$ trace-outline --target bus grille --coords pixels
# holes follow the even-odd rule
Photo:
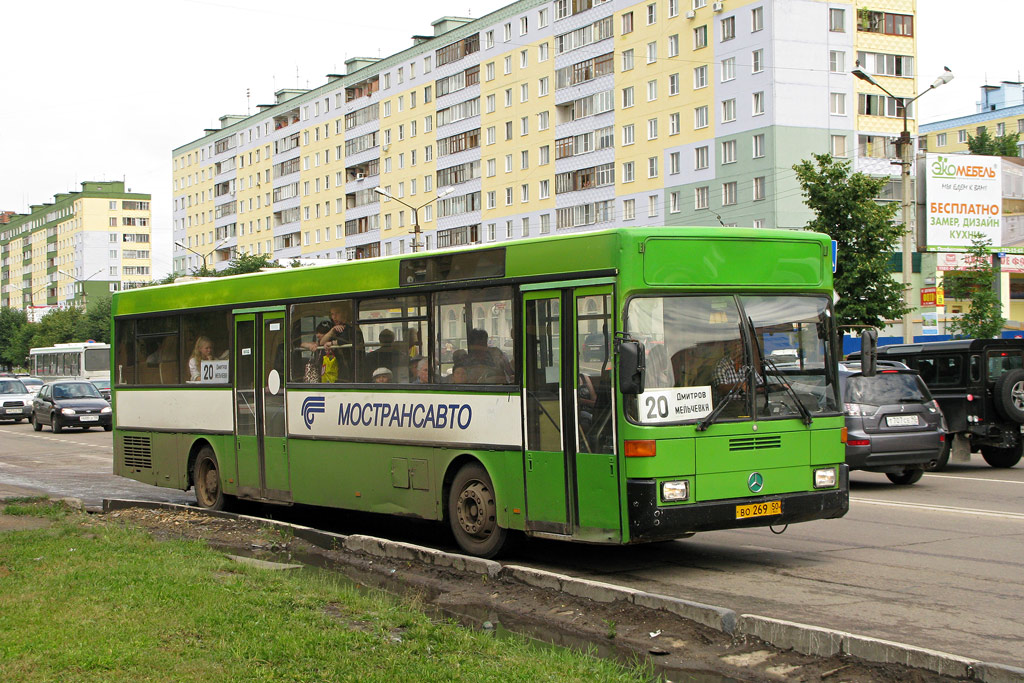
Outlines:
[[[766,435],[762,436],[739,437],[730,439],[729,443],[730,451],[743,451],[769,449],[781,448],[781,436],[777,435]]]
[[[152,465],[151,456],[151,439],[147,436],[123,436],[124,466],[129,467],[151,469]]]

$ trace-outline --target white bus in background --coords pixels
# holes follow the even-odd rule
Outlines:
[[[30,348],[30,374],[46,381],[62,379],[99,379],[110,380],[110,344],[87,341],[85,342],[63,343],[50,347]]]

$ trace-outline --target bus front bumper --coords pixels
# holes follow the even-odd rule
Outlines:
[[[692,533],[725,529],[783,525],[819,519],[839,518],[845,515],[849,508],[849,467],[842,464],[839,469],[839,484],[837,488],[810,492],[742,498],[677,505],[659,506],[656,480],[632,479],[627,482],[630,542],[661,541],[684,537]],[[782,514],[737,519],[737,506],[775,501],[782,499]]]

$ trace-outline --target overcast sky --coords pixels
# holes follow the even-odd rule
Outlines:
[[[4,28],[0,79],[0,210],[27,211],[30,204],[48,203],[57,192],[79,190],[82,180],[124,180],[133,191],[153,194],[154,275],[164,275],[170,268],[171,150],[202,136],[204,128],[218,128],[220,115],[253,113],[257,104],[272,103],[275,89],[312,88],[325,84],[327,73],[344,73],[344,60],[357,56],[385,57],[410,46],[412,34],[432,34],[430,23],[443,15],[480,17],[510,3],[506,0],[466,0],[462,3],[397,0],[376,3],[347,0],[297,0],[290,2],[263,0],[99,0],[89,3],[56,0],[48,2],[3,2],[0,23]],[[922,123],[973,113],[981,84],[1020,79],[1024,60],[1016,34],[1024,16],[1022,0],[983,0],[984,11],[971,11],[961,0],[918,0],[918,87],[923,90],[946,65],[955,72],[955,81],[921,98],[918,109]]]

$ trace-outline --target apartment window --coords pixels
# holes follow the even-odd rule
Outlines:
[[[693,29],[693,43],[694,49],[700,49],[707,46],[707,26],[705,25]]]
[[[668,0],[668,15],[670,18],[673,17],[678,16],[679,9],[679,0]]]
[[[736,62],[735,57],[729,57],[731,58],[724,59],[721,64],[721,77],[722,83],[736,79],[735,70]]]
[[[546,96],[549,91],[549,77],[545,76],[538,80],[538,97]]]
[[[648,195],[648,217],[657,217],[658,213],[659,198],[658,195]]]
[[[505,157],[505,164],[504,166],[506,174],[513,170],[513,165],[512,161],[513,157],[512,154],[507,154]]]
[[[520,21],[519,28],[519,35],[521,36],[525,35],[528,31],[528,17],[521,17],[519,21]]]
[[[968,134],[966,130],[958,130],[958,143],[962,144],[966,144],[968,141]]]
[[[722,206],[735,205],[737,201],[737,181],[727,182],[722,184]]]
[[[1024,119],[1018,119],[1018,132],[1023,133],[1024,133]]]
[[[525,203],[529,201],[529,184],[521,184],[521,202]]]
[[[669,36],[668,43],[668,57],[674,57],[678,56],[679,52],[679,39],[678,34],[674,34]]]
[[[762,176],[753,178],[753,200],[756,201],[764,200],[766,197],[766,178]]]
[[[506,75],[511,74],[512,68],[512,57],[509,55],[504,58],[504,74]]]
[[[679,213],[681,209],[680,208],[680,191],[674,191],[669,194],[670,200],[670,208],[669,206],[670,213]]]
[[[670,174],[680,174],[680,152],[673,152],[669,154],[670,168]]]
[[[728,140],[721,143],[722,156],[721,160],[722,164],[728,164],[736,162],[736,155],[737,145],[736,140]]]
[[[648,178],[658,178],[658,157],[652,157],[654,156],[648,158]]]
[[[648,120],[647,125],[648,136],[648,140],[653,140],[657,139],[658,135],[658,122],[657,118],[653,118]]]
[[[735,98],[730,98],[730,99],[722,101],[722,122],[732,122],[736,120],[736,102]]]
[[[709,168],[709,147],[706,145],[694,149],[695,157],[695,170],[701,170]]]
[[[947,142],[947,133],[939,133],[936,137],[936,144],[938,147],[942,147],[946,146]]]
[[[652,80],[647,82],[647,101],[653,101],[657,99],[657,80]]]
[[[694,205],[696,210],[707,209],[709,205],[709,187],[705,186],[695,188],[695,200]]]
[[[490,30],[485,33],[484,40],[485,48],[488,49],[493,48],[495,44],[494,34],[494,30]]]
[[[633,32],[633,12],[627,12],[622,15],[621,20],[622,27],[621,34],[624,35]]]
[[[721,41],[727,41],[735,38],[735,17],[733,16],[722,19],[720,23],[721,29]]]
[[[694,123],[694,129],[700,129],[708,126],[708,105],[703,105],[694,109],[695,118]]]
[[[759,134],[752,136],[752,158],[763,158],[765,155],[765,144],[764,134]]]
[[[495,66],[494,62],[486,63],[485,70],[485,77],[487,81],[494,80],[495,76]]]
[[[707,65],[704,65],[694,68],[694,89],[700,89],[707,86]]]
[[[765,113],[765,106],[764,101],[765,99],[763,91],[753,93],[752,100],[752,115],[760,115]]]
[[[657,42],[649,42],[647,45],[647,64],[653,63],[657,61]]]
[[[543,42],[538,47],[538,62],[543,62],[549,60],[549,42]]]
[[[762,72],[764,68],[763,51],[761,48],[752,52],[752,73],[758,73]]]
[[[491,145],[496,143],[496,128],[493,126],[491,126],[486,129],[486,144]]]
[[[496,191],[489,191],[486,196],[487,200],[487,209],[496,209]]]
[[[655,23],[657,19],[656,16],[657,15],[656,8],[656,3],[651,3],[646,6],[647,16],[647,25],[651,25]]]
[[[913,36],[913,15],[896,14],[878,11],[863,10],[858,12],[857,18],[858,22],[857,30],[864,32],[882,33],[887,35],[904,36]]]
[[[845,32],[845,10],[841,8],[829,8],[829,31],[836,32]]]
[[[520,50],[520,67],[525,69],[528,65],[528,50]]]
[[[542,111],[537,114],[538,120],[538,130],[545,130],[549,128],[549,111]]]
[[[669,74],[669,96],[679,95],[679,73]]]
[[[549,22],[548,15],[548,8],[543,8],[538,11],[538,28],[543,28],[547,26]]]
[[[512,206],[514,199],[513,190],[512,186],[505,189],[505,206]]]
[[[830,93],[830,114],[835,115],[846,115],[846,102],[845,93]]]
[[[623,201],[623,212],[622,210],[624,220],[631,220],[635,219],[635,199],[627,199]]]
[[[539,181],[538,191],[539,195],[539,199],[546,199],[550,197],[550,181],[546,179]]]
[[[763,28],[764,19],[763,14],[763,7],[759,7],[751,9],[751,31],[754,32],[761,31]]]
[[[847,138],[843,135],[831,135],[831,152],[834,157],[847,157]]]
[[[548,234],[550,231],[550,214],[540,214],[540,234]]]
[[[509,121],[505,123],[505,135],[504,140],[511,140],[513,137],[513,121]]]
[[[622,182],[625,183],[633,182],[635,178],[635,167],[634,162],[626,162],[622,164]]]
[[[669,134],[671,135],[675,135],[679,134],[681,129],[680,122],[680,115],[678,112],[674,112],[669,115],[669,121],[670,125]]]
[[[633,86],[630,86],[622,89],[622,104],[623,108],[628,108],[634,106],[634,90]]]
[[[508,43],[511,39],[512,35],[511,23],[504,23],[503,30],[503,41]]]
[[[539,148],[539,158],[538,165],[544,165],[550,163],[550,147],[546,145]]]
[[[520,87],[521,92],[520,95],[520,102],[527,102],[529,95],[529,90],[528,83],[523,83]]]
[[[496,99],[495,95],[491,94],[486,96],[485,101],[485,110],[487,113],[491,113],[495,112],[496,108]]]
[[[623,50],[622,57],[622,71],[628,71],[634,68],[634,49]]]
[[[634,124],[623,125],[622,131],[623,143],[624,147],[625,146],[633,144],[635,140],[634,135]]]
[[[1005,123],[996,123],[996,137],[1000,137],[1005,135]]]
[[[830,51],[830,60],[829,64],[830,72],[835,73],[841,73],[845,72],[845,52],[841,51]]]

